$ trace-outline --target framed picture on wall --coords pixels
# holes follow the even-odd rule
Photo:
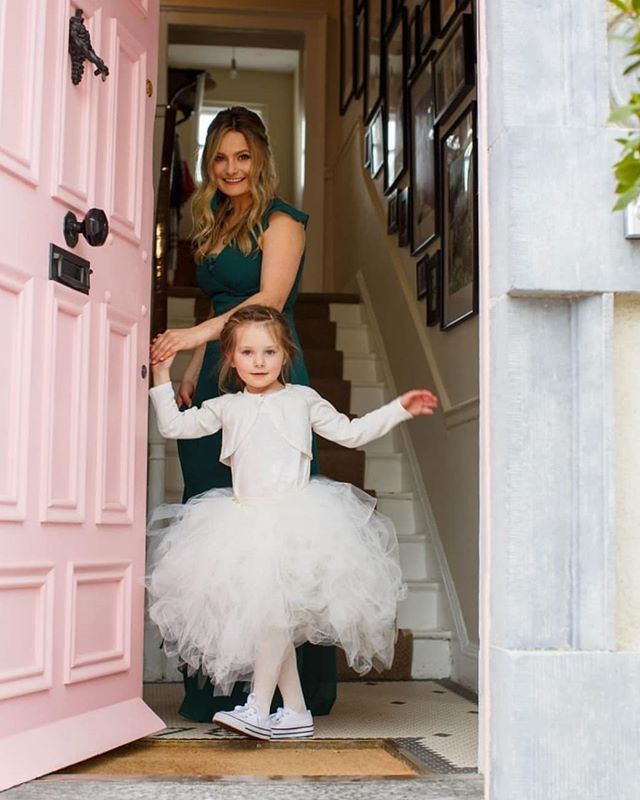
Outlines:
[[[369,128],[367,128],[364,133],[363,142],[363,167],[366,169],[370,169],[371,163],[371,132]]]
[[[384,124],[382,108],[383,107],[379,106],[372,119],[369,125],[371,148],[371,163],[370,167],[372,177],[377,177],[381,170],[384,164]]]
[[[478,270],[477,233],[477,157],[475,141],[476,137],[476,103],[471,103],[451,123],[442,133],[440,140],[440,152],[442,196],[442,328],[449,328],[477,312],[478,308],[477,276]]]
[[[398,232],[398,189],[392,191],[388,197],[387,210],[387,233],[392,234]]]
[[[366,17],[366,13],[364,5],[360,7],[356,6],[355,12],[354,29],[354,97],[359,98],[364,90],[365,74],[366,40],[365,42],[366,28],[365,21]]]
[[[340,89],[340,113],[344,114],[354,94],[354,18],[354,0],[341,0],[340,5],[340,73],[339,77]]]
[[[365,10],[365,69],[364,100],[364,116],[365,122],[370,121],[381,99],[381,72],[382,50],[382,14],[385,0],[368,0]]]
[[[461,16],[435,58],[436,116],[437,121],[446,115],[465,92],[474,85],[475,73],[475,48],[473,19],[471,15],[466,14]]]
[[[396,0],[383,0],[382,19],[382,28],[383,36],[385,35],[393,21],[396,13],[401,3]]]
[[[453,21],[457,8],[457,0],[434,0],[438,5],[438,9],[440,24],[440,33],[444,34],[448,25]]]
[[[426,322],[427,326],[433,326],[441,323],[442,270],[442,263],[440,251],[438,251],[432,255],[425,258],[426,307]]]
[[[413,10],[409,10],[408,15],[407,59],[407,73],[409,79],[414,73],[419,65],[421,56],[418,38],[418,33],[419,7],[415,7]]]
[[[429,256],[425,256],[416,262],[416,296],[419,301],[427,295],[427,277],[426,266],[429,259]]]
[[[421,66],[409,88],[410,130],[410,176],[411,198],[411,218],[410,233],[412,254],[416,256],[438,233],[438,174],[435,126],[435,94],[433,74],[433,58],[428,58]]]
[[[386,36],[383,61],[384,67],[385,149],[385,193],[393,189],[406,170],[406,92],[407,66],[405,44],[407,33],[407,17],[406,8],[402,7],[399,11]]]
[[[397,213],[398,223],[398,243],[400,247],[406,247],[409,243],[409,207],[410,203],[408,186],[398,190],[398,209]]]
[[[418,16],[417,25],[417,34],[418,44],[421,55],[425,55],[429,52],[438,35],[440,27],[439,22],[439,0],[423,0]]]

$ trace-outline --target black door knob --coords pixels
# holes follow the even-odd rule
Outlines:
[[[104,244],[107,238],[109,231],[109,226],[107,217],[105,213],[102,209],[92,208],[87,211],[83,221],[78,221],[74,213],[70,211],[64,216],[64,236],[66,244],[70,247],[75,247],[78,241],[79,235],[81,232],[88,243],[92,246],[100,246]]]

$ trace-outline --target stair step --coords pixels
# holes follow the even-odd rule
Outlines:
[[[360,488],[364,488],[365,466],[365,454],[358,450],[319,448],[319,462],[321,474],[335,481],[350,483]]]
[[[351,398],[351,383],[338,378],[312,378],[311,385],[321,396],[327,400],[339,411],[343,413],[349,413]]]
[[[329,302],[307,302],[305,303],[296,303],[295,309],[294,311],[296,323],[300,320],[312,319],[323,320],[331,320]]]
[[[399,433],[397,429],[393,429],[382,437],[364,445],[362,449],[368,454],[374,455],[377,454],[386,454],[397,453],[401,448],[399,441]]]
[[[308,303],[319,303],[360,304],[360,298],[357,294],[341,293],[327,293],[317,292],[309,293],[303,292],[298,295],[296,302],[301,304]]]
[[[364,324],[356,324],[342,323],[337,326],[336,339],[336,347],[347,355],[356,354],[369,354],[373,351],[370,332],[368,326]]]
[[[329,318],[333,321],[339,324],[362,324],[364,321],[364,307],[360,304],[331,303],[329,306]]]
[[[413,644],[412,679],[438,679],[451,677],[451,631],[437,630],[413,630]]]
[[[351,400],[350,407],[351,413],[361,416],[377,408],[386,402],[386,387],[383,382],[361,383],[351,382]]]
[[[338,681],[356,681],[360,680],[369,681],[397,681],[410,680],[412,675],[413,653],[413,636],[411,631],[400,628],[395,646],[393,663],[389,669],[379,673],[374,669],[360,676],[347,665],[344,653],[341,649],[337,649],[337,659]]]
[[[297,330],[304,353],[307,348],[314,349],[335,349],[336,345],[337,325],[329,320],[314,320],[302,319],[296,325]]]
[[[346,378],[343,374],[344,369],[343,364],[343,353],[334,349],[315,349],[307,348],[304,352],[304,359],[311,379],[318,378],[333,377],[341,379]]]
[[[427,580],[435,576],[428,574],[427,563],[427,540],[425,534],[418,534],[410,535],[398,533],[399,553],[399,558],[404,580]]]
[[[391,454],[381,454],[367,454],[365,473],[365,487],[374,489],[378,492],[400,492],[407,488],[409,479],[405,456],[397,453]]]
[[[392,519],[397,530],[407,535],[415,535],[424,530],[424,523],[422,511],[413,492],[387,492],[378,490],[377,494],[378,502],[377,506],[379,511]]]
[[[372,383],[379,382],[382,377],[382,372],[379,358],[375,355],[370,353],[362,353],[360,354],[343,354],[343,377],[356,383]]]
[[[398,627],[413,629],[436,629],[439,625],[441,590],[441,585],[438,581],[416,580],[406,580],[409,591],[407,597],[399,604],[398,615]]]

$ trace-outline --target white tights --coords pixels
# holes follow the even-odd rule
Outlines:
[[[296,712],[303,712],[306,707],[297,669],[295,650],[286,633],[282,631],[271,630],[264,638],[258,648],[254,670],[252,691],[255,695],[256,706],[261,714],[265,715],[269,713],[271,702],[276,686],[280,689],[284,706]]]

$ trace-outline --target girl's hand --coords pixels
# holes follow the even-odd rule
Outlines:
[[[192,404],[192,397],[195,391],[196,383],[193,379],[183,376],[178,391],[176,402],[179,407],[184,406],[191,408]]]
[[[175,329],[169,329],[155,337],[152,343],[150,356],[152,365],[159,363],[174,355],[179,351],[184,350],[191,350],[201,344],[200,335],[196,328]]]
[[[437,397],[431,392],[427,390],[411,390],[400,396],[400,401],[402,405],[412,416],[427,415],[432,415],[437,407],[439,402]]]
[[[152,365],[151,368],[153,379],[153,385],[156,386],[170,382],[170,368],[175,358],[175,354],[162,361]]]

